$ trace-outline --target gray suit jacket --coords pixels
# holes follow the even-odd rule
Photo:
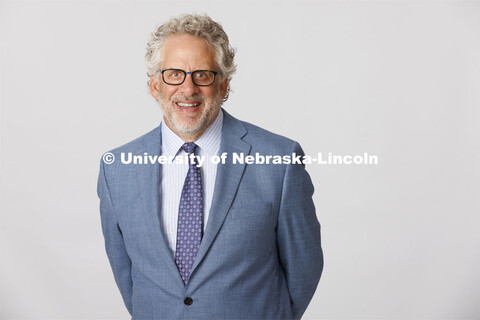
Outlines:
[[[225,111],[220,150],[229,154],[226,164],[219,164],[209,219],[187,286],[183,283],[160,226],[160,164],[126,165],[119,161],[121,152],[131,152],[137,155],[159,155],[161,148],[161,131],[159,127],[133,141],[111,151],[118,160],[111,164],[101,163],[98,184],[101,218],[106,250],[116,282],[120,290],[125,304],[133,319],[300,319],[316,290],[323,267],[323,257],[320,240],[320,227],[312,200],[313,186],[310,177],[301,164],[232,164],[232,153],[279,155],[304,154],[298,143],[236,119]]]

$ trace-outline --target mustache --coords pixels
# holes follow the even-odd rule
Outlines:
[[[204,96],[199,94],[189,95],[177,94],[179,95],[173,95],[170,100],[173,102],[182,101],[196,101],[205,102],[205,100],[206,100]]]

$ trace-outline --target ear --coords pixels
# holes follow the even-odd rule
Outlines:
[[[160,85],[155,76],[156,75],[151,75],[150,80],[149,86],[151,94],[155,99],[156,100],[158,100],[159,96],[159,85]]]
[[[227,94],[228,86],[229,81],[228,78],[224,79],[220,84],[220,91],[223,98],[225,98],[226,94]]]

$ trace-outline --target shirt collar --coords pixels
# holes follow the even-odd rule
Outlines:
[[[223,112],[221,108],[216,118],[201,136],[194,143],[207,154],[212,155],[217,155],[219,150],[221,139],[221,132],[223,125]],[[176,156],[182,146],[185,142],[178,136],[162,121],[161,126],[161,133],[162,155],[172,156]]]

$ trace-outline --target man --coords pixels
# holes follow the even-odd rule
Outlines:
[[[234,53],[221,26],[205,15],[181,15],[160,26],[148,43],[146,56],[151,94],[159,103],[164,113],[163,123],[152,131],[110,152],[117,160],[127,153],[159,159],[159,155],[169,158],[168,162],[154,161],[140,164],[105,161],[101,163],[98,185],[102,226],[108,258],[125,304],[133,319],[300,319],[316,289],[323,267],[323,257],[320,242],[320,229],[312,199],[313,185],[302,163],[261,164],[233,161],[233,156],[261,155],[304,155],[298,143],[236,119],[220,107],[228,95],[231,76],[235,70]],[[226,161],[216,164],[208,159],[224,154]]]

